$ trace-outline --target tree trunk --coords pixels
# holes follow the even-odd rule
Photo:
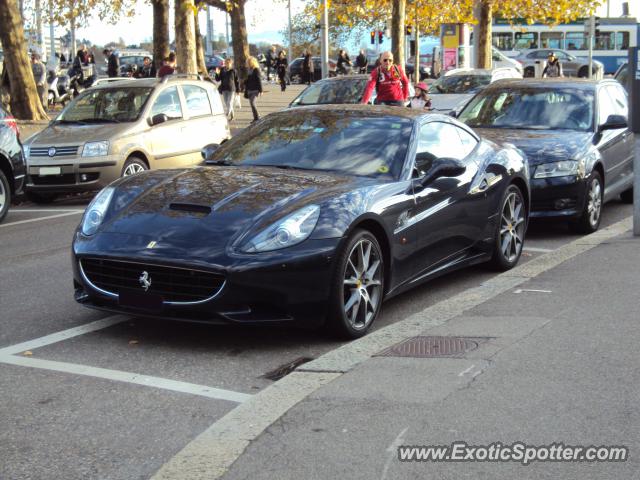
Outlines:
[[[170,51],[169,46],[169,0],[152,0],[153,12],[153,49],[154,63],[158,71],[162,65],[163,59],[167,57]]]
[[[73,15],[70,19],[71,44],[71,51],[69,57],[69,61],[73,61],[77,53],[76,27],[76,20],[74,16]]]
[[[175,31],[176,47],[177,69],[179,73],[193,74],[197,74],[196,55],[195,29],[194,20],[194,10],[195,6],[193,0],[175,0]]]
[[[10,81],[11,109],[12,113],[16,118],[24,120],[42,120],[48,118],[44,110],[38,94],[30,63],[26,54],[27,48],[20,11],[16,0],[0,0],[0,42],[3,46],[4,56],[4,67],[7,71]]]
[[[204,76],[205,78],[209,76],[206,65],[204,53],[204,45],[202,36],[200,30],[197,12],[194,16],[195,24],[195,30],[196,52],[197,67],[198,73]]]
[[[394,63],[401,66],[404,70],[405,66],[405,22],[406,0],[393,0],[392,9],[392,22],[391,29],[392,51],[394,59]]]
[[[478,61],[477,68],[486,69],[492,69],[492,0],[477,0],[479,4],[477,9],[478,13],[478,40],[477,44],[478,52],[477,57]]]
[[[230,13],[232,33],[232,41],[234,57],[234,62],[235,68],[238,71],[242,89],[245,81],[248,75],[248,71],[246,63],[249,56],[250,56],[247,35],[245,12],[245,6],[246,0],[237,0],[234,4],[234,6]]]

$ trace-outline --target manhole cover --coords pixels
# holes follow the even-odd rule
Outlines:
[[[399,343],[383,351],[375,356],[411,357],[420,358],[445,357],[450,357],[459,356],[465,353],[476,349],[481,341],[486,339],[463,337],[435,336],[417,336]]]

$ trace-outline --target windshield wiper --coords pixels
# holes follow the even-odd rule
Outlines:
[[[66,120],[62,119],[64,120],[57,120],[53,123],[58,124],[74,124],[87,125],[87,122],[80,120]]]
[[[78,122],[85,123],[121,123],[121,121],[115,119],[99,118],[86,118],[78,121]]]

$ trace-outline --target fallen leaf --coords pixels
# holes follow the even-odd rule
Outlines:
[[[23,351],[23,356],[32,356],[33,354],[33,352],[31,351],[25,351],[24,353]]]

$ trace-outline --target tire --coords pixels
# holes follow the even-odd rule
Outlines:
[[[495,231],[492,254],[489,264],[491,268],[501,271],[505,271],[514,267],[518,262],[521,256],[524,242],[527,224],[527,211],[525,201],[522,192],[518,186],[511,184],[505,191],[501,199],[498,220]]]
[[[629,204],[633,204],[634,200],[634,193],[633,187],[632,187],[627,190],[621,193],[620,196],[622,202]]]
[[[2,170],[0,170],[0,223],[4,219],[7,214],[12,198],[11,190],[8,179]]]
[[[121,173],[121,177],[124,177],[137,174],[149,169],[146,163],[142,158],[135,156],[130,156],[127,160],[124,165]]]
[[[30,201],[37,204],[49,204],[53,202],[56,198],[57,194],[46,193],[26,192],[26,198]]]
[[[574,221],[570,222],[569,226],[572,232],[580,234],[589,234],[598,230],[602,216],[603,194],[603,183],[600,173],[595,169],[591,174],[587,182],[587,188],[585,194],[584,205],[583,210],[579,218]]]
[[[336,267],[332,280],[332,290],[326,327],[333,334],[342,339],[355,339],[365,335],[378,316],[384,295],[384,258],[379,244],[375,236],[365,230],[356,230],[349,238],[337,258]]]

